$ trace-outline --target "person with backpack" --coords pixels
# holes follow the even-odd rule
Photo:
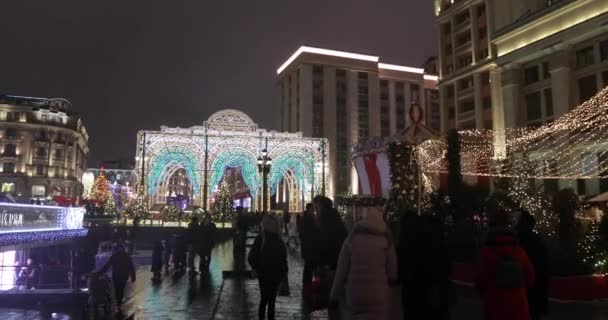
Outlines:
[[[509,216],[505,213],[501,212],[490,218],[490,228],[486,245],[481,251],[474,279],[475,287],[481,296],[484,319],[489,320],[529,320],[529,313],[527,291],[533,286],[535,277],[534,269],[524,250],[519,246],[514,233],[511,229]]]
[[[398,275],[397,260],[394,243],[386,224],[383,219],[381,209],[377,207],[362,208],[361,219],[357,221],[352,231],[345,241],[340,252],[336,271],[330,295],[330,300],[334,306],[336,301],[344,300],[344,309],[349,315],[346,319],[390,319],[392,298],[391,294],[390,283],[397,280]]]
[[[280,284],[287,276],[288,268],[286,247],[281,237],[279,223],[276,217],[266,214],[263,218],[261,224],[262,232],[256,238],[248,256],[248,261],[253,270],[257,275],[259,283],[260,293],[261,297],[258,312],[260,320],[266,319],[271,320],[275,320],[275,306],[276,298]]]
[[[548,307],[548,292],[549,276],[547,250],[545,245],[539,235],[533,231],[536,221],[534,217],[526,210],[522,209],[516,228],[520,245],[524,250],[530,259],[535,271],[535,283],[528,291],[528,301],[531,318],[533,320],[539,320],[547,313]]]

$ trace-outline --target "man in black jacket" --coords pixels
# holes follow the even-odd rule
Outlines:
[[[126,252],[123,244],[117,244],[114,252],[108,261],[100,271],[100,273],[105,273],[108,269],[112,268],[112,279],[114,287],[116,300],[118,305],[122,305],[124,296],[124,292],[129,276],[134,283],[136,280],[136,275],[134,266],[131,257]]]

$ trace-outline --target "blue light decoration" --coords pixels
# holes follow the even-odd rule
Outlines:
[[[39,243],[75,240],[86,236],[88,232],[88,229],[82,228],[82,229],[50,231],[22,232],[0,234],[0,248],[7,247],[30,244]]]
[[[315,162],[313,154],[304,152],[300,150],[289,150],[278,155],[273,161],[269,177],[270,194],[274,195],[276,192],[279,184],[283,178],[285,172],[290,171],[295,175],[295,180],[301,191],[305,189],[306,184],[312,185],[314,181],[314,168]],[[318,181],[314,184],[319,184]],[[316,180],[322,180],[320,178]]]
[[[199,194],[201,184],[200,179],[199,168],[200,166],[196,156],[191,150],[180,146],[176,146],[163,149],[153,159],[150,167],[147,184],[148,190],[148,194],[155,195],[159,185],[168,178],[167,175],[170,169],[177,167],[185,169],[188,178],[193,188],[194,194]]]
[[[261,189],[262,181],[257,168],[257,159],[254,154],[242,148],[235,147],[235,148],[226,149],[220,152],[215,159],[211,167],[211,176],[209,182],[209,192],[211,193],[221,180],[225,172],[226,168],[233,168],[240,167],[243,179],[245,183],[248,187],[252,196],[255,197]]]

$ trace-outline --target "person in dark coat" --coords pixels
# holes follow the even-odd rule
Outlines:
[[[165,273],[169,273],[169,268],[171,253],[171,248],[167,242],[166,240],[162,240],[161,244],[162,248],[162,261],[165,272]]]
[[[174,270],[178,271],[182,271],[186,268],[187,252],[187,248],[186,241],[182,235],[176,235],[174,242],[174,249],[172,252]]]
[[[123,244],[117,244],[114,252],[107,263],[102,268],[99,272],[103,274],[111,268],[112,270],[112,279],[114,287],[116,300],[118,305],[122,305],[124,297],[124,292],[129,276],[134,283],[136,280],[136,275],[134,266],[131,258],[127,253]]]
[[[521,214],[516,228],[520,245],[524,250],[528,256],[534,268],[535,274],[535,283],[528,291],[528,302],[531,318],[533,320],[541,319],[548,311],[548,289],[549,279],[547,251],[545,245],[538,234],[533,231],[536,221],[532,215],[526,210],[521,210]]]
[[[324,266],[329,268],[330,270],[335,271],[336,269],[338,258],[340,252],[344,241],[347,237],[348,233],[340,216],[335,208],[333,208],[333,203],[329,198],[322,196],[316,196],[313,201],[313,205],[318,216],[320,229],[320,243],[322,243],[319,260],[319,266]]]
[[[260,292],[261,296],[258,313],[260,320],[266,319],[266,312],[269,320],[275,320],[275,302],[279,286],[282,280],[287,277],[288,268],[286,247],[282,240],[280,235],[279,224],[276,217],[269,215],[265,215],[261,224],[262,232],[256,238],[248,256],[248,261],[254,271],[258,276]]]
[[[151,272],[153,272],[153,276],[152,280],[155,281],[159,281],[161,278],[161,273],[163,266],[163,247],[160,241],[156,240],[154,244],[152,256]]]
[[[400,234],[401,242],[399,253],[401,282],[402,286],[402,302],[404,319],[429,319],[440,320],[449,318],[449,305],[452,293],[449,277],[451,270],[451,261],[444,238],[441,223],[438,218],[430,214],[419,216],[414,211],[409,211],[402,217],[401,224],[402,230]]]
[[[199,261],[199,269],[202,273],[203,270],[208,270],[211,260],[211,254],[215,243],[216,227],[211,218],[211,214],[206,214],[204,218],[203,222],[200,226],[199,231],[200,239],[200,243],[198,247]]]
[[[192,217],[191,221],[188,226],[187,237],[188,245],[188,256],[187,260],[189,271],[193,274],[197,272],[194,263],[195,258],[197,253],[200,252],[200,244],[199,223],[197,217]]]
[[[306,206],[306,210],[303,214],[300,231],[301,255],[304,261],[303,276],[302,282],[305,287],[312,283],[313,273],[320,259],[320,228],[317,215],[315,216],[313,204],[309,203]]]

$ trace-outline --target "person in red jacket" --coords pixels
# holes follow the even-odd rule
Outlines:
[[[502,213],[497,215],[490,221],[490,231],[487,238],[486,246],[482,249],[474,279],[476,288],[481,296],[484,319],[489,320],[529,320],[529,311],[527,297],[527,290],[533,285],[535,276],[533,267],[524,250],[518,245],[516,237],[510,226],[508,215]]]

